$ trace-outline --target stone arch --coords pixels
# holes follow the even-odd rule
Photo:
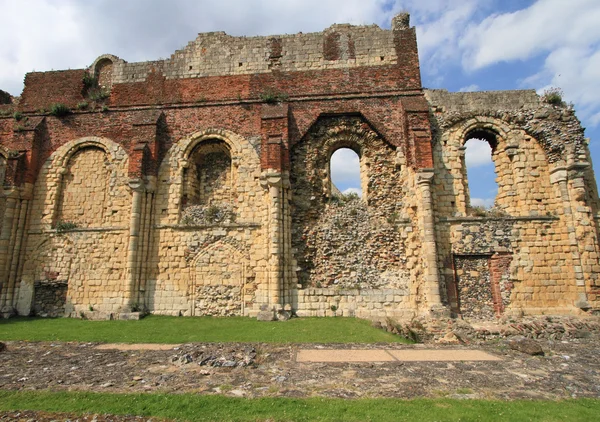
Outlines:
[[[232,186],[235,182],[230,148],[228,144],[221,140],[209,139],[196,144],[195,148],[189,153],[188,165],[184,174],[184,185],[182,203],[186,205],[210,205],[216,203],[231,203]]]
[[[363,193],[363,199],[369,203],[378,202],[383,193],[370,188],[375,183],[371,169],[372,162],[385,158],[395,157],[396,147],[380,136],[360,114],[351,116],[321,116],[307,132],[301,140],[292,147],[291,156],[292,167],[291,172],[291,178],[296,189],[307,189],[312,190],[313,194],[325,198],[331,198],[331,178],[329,164],[333,153],[341,148],[348,148],[354,151],[359,157],[360,162],[361,186]],[[388,149],[384,157],[378,157],[370,153],[370,147],[373,143]],[[308,152],[310,157],[306,156],[306,148],[313,148],[314,152]],[[301,168],[306,160],[310,161],[308,168]],[[307,142],[317,147],[307,146]]]
[[[58,148],[46,161],[42,166],[36,184],[34,195],[34,201],[35,205],[32,217],[32,225],[41,228],[49,228],[55,225],[59,217],[65,178],[68,173],[68,165],[79,152],[87,149],[101,151],[105,157],[104,161],[107,171],[107,183],[110,189],[107,189],[106,203],[107,213],[101,224],[115,224],[127,220],[128,216],[125,215],[130,203],[130,197],[127,188],[127,169],[128,157],[126,152],[120,145],[109,139],[97,137],[83,137],[68,142]]]
[[[222,141],[227,144],[231,151],[232,156],[239,156],[242,150],[242,146],[245,141],[244,138],[229,130],[214,128],[210,128],[196,132],[190,136],[179,141],[177,144],[182,150],[184,159],[189,159],[189,157],[194,148],[200,143],[207,140],[216,139]]]
[[[231,159],[232,189],[236,189],[235,185],[243,175],[238,170],[242,164],[248,169],[248,178],[255,168],[260,169],[260,160],[255,150],[245,138],[229,130],[214,128],[209,128],[194,133],[180,140],[169,149],[161,163],[159,169],[157,196],[157,201],[165,206],[158,210],[157,218],[171,224],[179,222],[184,205],[183,197],[186,172],[191,164],[190,158],[196,147],[204,142],[217,141],[226,145],[229,150]]]
[[[247,253],[226,240],[223,239],[209,245],[198,253],[192,262],[191,271],[193,306],[192,314],[199,316],[207,315],[220,316],[228,316],[243,315],[245,311],[245,296],[255,291],[254,278],[254,273],[250,267],[250,260]]]
[[[106,141],[94,139],[77,140],[66,152],[61,161],[61,178],[57,200],[54,225],[61,221],[66,221],[85,226],[100,226],[114,218],[113,214],[120,212],[125,204],[121,204],[121,207],[113,208],[113,188],[117,188],[116,183],[118,170],[114,164],[114,156],[111,161],[111,154]]]
[[[446,133],[453,133],[452,138],[460,140],[464,143],[466,139],[469,139],[469,134],[478,133],[482,134],[483,139],[489,140],[485,137],[492,136],[496,137],[495,142],[500,142],[508,139],[508,135],[513,129],[509,124],[499,119],[482,116],[477,116],[458,122],[449,129]]]
[[[296,271],[298,283],[306,287],[359,286],[366,289],[387,287],[402,284],[398,277],[391,279],[388,274],[404,274],[402,256],[405,250],[396,228],[391,223],[404,212],[404,194],[406,181],[396,165],[397,148],[388,142],[375,131],[361,115],[322,116],[291,149],[291,162],[290,179],[292,191],[292,246],[296,251],[297,267],[303,271]],[[363,190],[363,200],[337,201],[331,197],[329,167],[331,156],[339,147],[349,147],[359,155]],[[386,231],[389,235],[387,244],[378,243],[376,230]],[[385,257],[391,246],[394,251],[394,257],[386,261]]]
[[[490,144],[498,189],[495,204],[498,211],[514,216],[523,215],[541,215],[549,212],[546,206],[553,203],[548,162],[544,146],[520,127],[501,119],[487,116],[472,116],[464,120],[456,122],[443,133],[441,140],[445,154],[451,156],[456,154],[460,159],[460,168],[450,170],[459,181],[459,186],[455,186],[455,191],[458,211],[465,214],[472,213],[465,163],[465,143],[471,139],[482,139]]]
[[[105,90],[110,91],[112,88],[113,74],[113,70],[116,63],[121,62],[125,62],[116,56],[109,54],[105,54],[98,57],[90,67],[90,71],[97,81],[99,88]]]

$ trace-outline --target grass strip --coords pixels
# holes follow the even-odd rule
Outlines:
[[[409,342],[403,338],[372,327],[369,321],[353,318],[295,318],[285,322],[261,322],[251,318],[241,317],[218,318],[204,317],[173,317],[152,315],[138,321],[91,321],[67,318],[34,318],[22,317],[0,320],[0,340],[104,342],[111,343],[159,343],[174,344],[190,342],[250,342],[273,343],[348,343]]]
[[[221,395],[167,394],[118,394],[85,392],[11,391],[0,391],[0,410],[34,410],[52,412],[97,413],[169,418],[185,421],[353,421],[557,421],[595,421],[600,411],[600,400],[584,399],[557,401],[512,401],[425,399],[406,400],[394,399],[367,399],[349,400],[325,398],[294,399],[290,398],[270,398],[250,399],[226,397]]]

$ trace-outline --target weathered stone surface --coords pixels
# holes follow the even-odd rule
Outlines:
[[[273,311],[266,310],[264,311],[260,311],[257,315],[257,320],[260,321],[273,321],[276,319],[275,315]]]
[[[173,393],[214,394],[216,388],[222,387],[222,394],[230,395],[227,389],[244,391],[244,397],[317,397],[350,398],[368,397],[383,398],[438,398],[442,395],[464,394],[466,390],[480,398],[507,400],[523,399],[556,400],[571,398],[599,398],[600,366],[597,357],[598,337],[596,332],[591,338],[560,341],[540,340],[547,356],[531,356],[508,348],[501,342],[493,341],[479,345],[411,345],[395,344],[298,345],[252,344],[258,353],[254,364],[245,367],[199,366],[196,360],[184,365],[171,359],[180,352],[190,354],[210,349],[209,355],[228,357],[230,351],[240,352],[247,344],[182,345],[180,350],[133,350],[98,349],[96,344],[44,342],[11,342],[9,350],[0,354],[0,368],[11,368],[0,379],[0,388],[13,390],[94,391],[117,393]],[[447,351],[481,351],[500,359],[495,361],[434,362],[400,362],[393,360],[376,364],[370,362],[329,364],[295,361],[298,351],[313,348],[325,349],[370,350],[387,355],[386,350],[417,353],[424,349]],[[143,381],[132,381],[135,376],[143,376]],[[111,386],[101,387],[108,382]]]
[[[537,341],[523,337],[516,337],[518,338],[513,338],[508,341],[509,347],[514,350],[531,355],[544,355],[544,352],[541,346]]]
[[[334,25],[318,33],[245,38],[218,33],[203,34],[168,59],[134,64],[108,54],[100,56],[88,69],[29,73],[20,100],[0,99],[0,201],[0,269],[0,314],[118,318],[122,310],[146,310],[151,313],[187,316],[250,316],[268,320],[297,316],[351,316],[402,321],[398,328],[419,337],[420,330],[411,323],[427,315],[440,322],[446,313],[474,320],[546,314],[578,314],[600,309],[600,250],[597,220],[600,204],[584,132],[572,109],[564,104],[549,104],[532,91],[457,93],[421,88],[416,33],[406,13],[395,17],[390,31],[375,26]],[[465,143],[474,138],[490,143],[498,188],[493,209],[484,211],[472,206],[465,164]],[[339,148],[350,148],[359,155],[361,198],[345,198],[332,189],[331,156]],[[47,111],[59,102],[65,114]]]

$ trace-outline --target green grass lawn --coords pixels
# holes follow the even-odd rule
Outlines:
[[[262,421],[266,420],[275,421],[510,421],[596,421],[600,412],[600,401],[589,399],[558,401],[512,401],[428,399],[405,400],[395,399],[367,399],[351,400],[320,398],[299,399],[279,398],[246,399],[221,396],[205,396],[190,394],[120,394],[69,392],[39,392],[30,391],[18,392],[0,391],[0,410],[35,410],[61,412],[127,414],[168,418],[191,421]]]
[[[92,321],[64,318],[50,319],[18,317],[0,321],[0,340],[55,341],[103,342],[118,343],[169,343],[173,344],[189,342],[254,342],[277,343],[344,343],[409,342],[403,338],[372,327],[369,321],[352,318],[296,318],[283,322],[260,322],[254,319],[241,317],[224,318],[148,316],[140,321]]]

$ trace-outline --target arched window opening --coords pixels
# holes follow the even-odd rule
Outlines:
[[[232,188],[233,184],[232,161],[229,146],[222,140],[207,140],[200,143],[190,154],[189,164],[185,174],[183,201],[184,211],[182,215],[182,222],[188,224],[199,224],[225,222],[233,220],[233,205]]]
[[[338,149],[331,155],[330,162],[330,167],[331,197],[338,197],[353,195],[357,195],[362,198],[364,193],[361,172],[361,167],[359,155],[352,149],[343,147]]]
[[[492,155],[497,145],[497,140],[495,134],[484,130],[475,130],[468,133],[466,137],[465,148],[465,155],[467,203],[474,212],[479,210],[484,211],[494,207],[496,198],[498,191],[498,186],[496,180],[495,165],[492,159]]]

